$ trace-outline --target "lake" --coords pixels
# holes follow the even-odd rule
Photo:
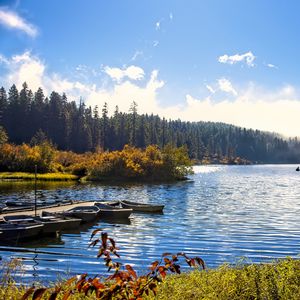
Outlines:
[[[5,260],[20,258],[23,262],[23,271],[17,274],[17,281],[28,282],[35,280],[46,282],[55,280],[59,278],[87,272],[92,276],[106,273],[102,259],[96,259],[97,249],[88,247],[91,232],[98,227],[106,231],[115,239],[120,250],[121,262],[129,263],[141,273],[145,273],[149,264],[153,261],[159,259],[161,254],[165,252],[177,253],[182,251],[191,256],[201,256],[210,269],[224,263],[237,263],[242,260],[246,262],[263,262],[288,256],[296,257],[300,252],[300,198],[299,191],[300,173],[295,171],[296,165],[256,165],[254,166],[196,166],[194,175],[190,176],[189,181],[172,184],[154,184],[120,185],[57,183],[38,184],[39,198],[67,200],[125,199],[141,201],[147,203],[161,203],[165,205],[164,214],[133,214],[131,220],[122,224],[107,223],[100,221],[90,226],[85,226],[74,232],[64,233],[59,238],[51,238],[10,246],[0,246],[0,256]],[[33,183],[0,182],[0,202],[10,199],[34,199]]]

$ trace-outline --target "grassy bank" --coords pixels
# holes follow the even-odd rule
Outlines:
[[[37,174],[37,180],[42,181],[74,181],[80,179],[77,175],[61,173],[46,173],[42,174]],[[30,181],[35,179],[35,175],[34,173],[20,172],[0,172],[0,180],[26,180]]]
[[[168,300],[173,299],[221,299],[239,300],[244,299],[284,299],[288,300],[295,299],[300,299],[300,260],[286,259],[273,264],[264,264],[243,266],[233,268],[225,265],[213,270],[203,271],[196,271],[186,274],[172,276],[168,276],[166,280],[161,286],[156,299],[164,299]]]
[[[164,300],[177,299],[210,299],[229,300],[258,299],[273,300],[282,299],[287,300],[296,299],[300,299],[300,260],[286,259],[270,264],[251,265],[236,267],[231,267],[224,265],[216,269],[205,271],[195,271],[178,275],[173,275],[167,276],[163,283],[161,283],[158,289],[158,293],[156,296],[150,295],[144,299],[160,299]],[[0,298],[4,296],[8,299],[20,299],[25,290],[13,284],[7,285],[0,285]],[[77,292],[68,299],[96,299],[94,294],[87,297]],[[51,292],[50,289],[45,297],[41,299],[48,299]],[[63,299],[63,293],[60,293],[57,299]]]

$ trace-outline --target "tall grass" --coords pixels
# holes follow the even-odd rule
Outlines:
[[[169,276],[160,287],[156,299],[166,300],[177,299],[201,299],[240,300],[247,299],[277,300],[281,299],[285,300],[300,299],[300,261],[288,258],[271,264],[254,264],[237,267],[232,267],[224,265],[216,269],[205,271],[196,271],[174,276]]]
[[[44,181],[72,181],[80,179],[77,175],[60,173],[46,173],[44,174],[37,174],[37,180]],[[0,180],[33,180],[35,179],[35,175],[34,173],[20,172],[1,172],[0,175]]]

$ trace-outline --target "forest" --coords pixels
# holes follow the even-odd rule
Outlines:
[[[66,94],[60,94],[54,91],[49,96],[45,95],[41,87],[33,93],[25,82],[20,92],[14,84],[6,91],[4,87],[0,88],[0,125],[4,130],[10,142],[16,145],[27,144],[33,145],[48,140],[60,150],[81,153],[89,152],[122,150],[127,144],[133,147],[144,149],[150,145],[156,145],[160,148],[170,145],[174,147],[186,146],[189,157],[200,162],[209,163],[223,162],[238,158],[243,162],[262,163],[294,163],[299,162],[300,144],[297,138],[284,138],[278,134],[243,128],[224,123],[204,122],[184,122],[180,120],[168,120],[152,114],[139,114],[137,104],[133,100],[129,112],[120,112],[117,106],[113,112],[109,112],[107,103],[102,107],[87,107],[82,99],[78,97],[77,101],[68,99]]]

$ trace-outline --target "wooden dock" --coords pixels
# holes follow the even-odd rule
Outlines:
[[[94,205],[95,201],[76,201],[76,202],[64,204],[60,204],[48,206],[40,207],[37,208],[37,215],[39,215],[44,211],[52,212],[54,213],[63,211],[68,210],[74,208],[78,206],[87,206]],[[34,209],[30,208],[31,209],[13,211],[9,212],[5,212],[0,214],[0,220],[2,220],[4,216],[6,216],[21,215],[19,214],[30,216],[34,216],[35,212]]]

